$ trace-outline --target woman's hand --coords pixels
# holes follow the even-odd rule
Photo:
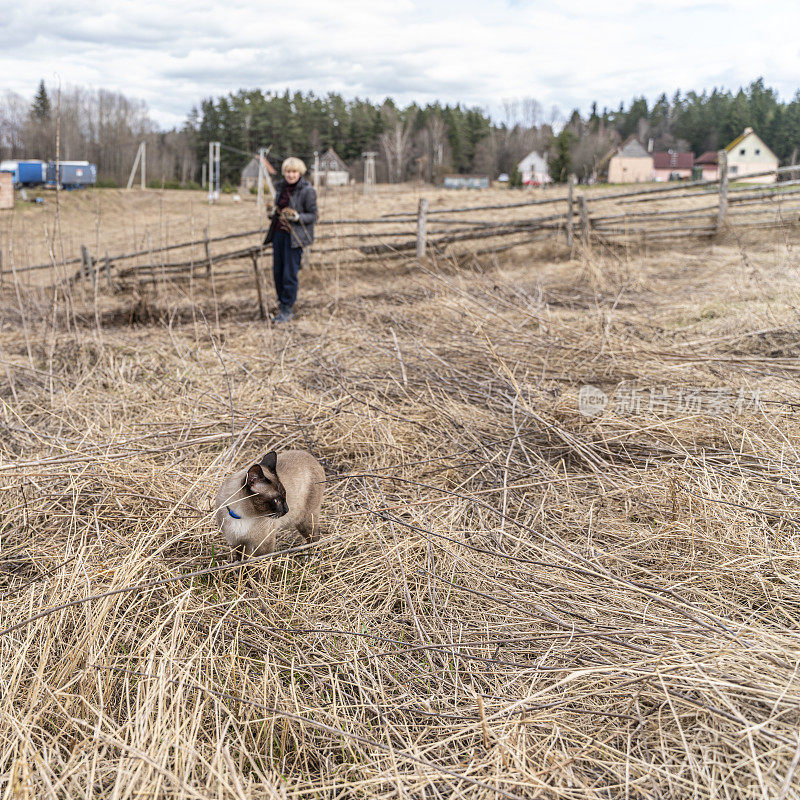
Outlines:
[[[281,210],[281,215],[284,220],[291,223],[299,221],[299,213],[295,210],[289,207],[286,207]]]

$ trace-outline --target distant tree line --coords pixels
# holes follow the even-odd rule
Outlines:
[[[376,151],[377,180],[397,182],[417,177],[430,181],[443,171],[468,172],[480,167],[495,170],[498,153],[486,158],[486,141],[494,130],[490,119],[482,110],[438,104],[400,108],[390,98],[379,104],[359,99],[347,100],[335,93],[319,96],[313,93],[290,92],[274,93],[257,90],[244,90],[215,99],[207,98],[190,115],[188,125],[196,132],[198,161],[206,158],[207,141],[220,141],[223,148],[222,179],[233,181],[258,147],[270,147],[270,158],[277,163],[288,154],[300,156],[311,165],[314,151],[321,153],[331,147],[350,167],[356,179],[363,176],[363,152]]]
[[[504,102],[500,120],[493,120],[481,109],[439,104],[399,106],[389,98],[380,103],[328,94],[243,90],[200,102],[180,129],[159,132],[144,104],[115,92],[69,88],[57,95],[42,82],[31,101],[11,92],[0,99],[0,158],[55,158],[55,122],[60,115],[61,158],[97,162],[100,180],[125,185],[140,141],[147,141],[148,179],[155,185],[198,184],[209,141],[222,142],[222,181],[236,186],[241,170],[259,147],[270,147],[270,157],[277,166],[286,155],[299,155],[311,165],[314,153],[333,147],[359,181],[363,176],[362,152],[375,151],[378,181],[433,180],[448,172],[515,175],[516,164],[533,149],[545,154],[554,180],[563,181],[572,173],[582,180],[600,179],[613,148],[631,135],[646,144],[652,138],[655,150],[690,150],[698,154],[725,146],[750,125],[784,163],[796,163],[800,152],[800,91],[786,103],[761,78],[734,93],[726,90],[660,96],[651,106],[644,97],[634,98],[628,107],[598,111],[596,102],[584,117],[575,109],[564,125],[556,107],[546,113],[534,98]]]
[[[699,94],[692,91],[683,96],[679,91],[670,100],[663,93],[650,108],[644,97],[634,99],[627,111],[622,104],[617,111],[604,111],[600,119],[590,116],[589,125],[603,123],[614,129],[622,140],[635,133],[643,142],[652,137],[657,148],[682,147],[699,155],[706,151],[721,149],[742,133],[745,127],[752,127],[783,163],[795,163],[800,151],[800,90],[790,102],[781,102],[775,90],[766,86],[762,77],[734,93],[717,89]]]
[[[634,98],[629,107],[599,110],[595,102],[585,117],[575,110],[556,136],[553,130],[560,117],[556,108],[547,115],[533,98],[504,102],[502,121],[493,121],[481,109],[435,104],[399,108],[390,98],[379,104],[357,99],[349,101],[334,93],[321,98],[311,93],[244,91],[205,101],[191,114],[187,126],[196,132],[199,161],[206,157],[203,148],[210,139],[220,140],[226,149],[223,175],[232,181],[256,146],[272,146],[271,155],[278,160],[290,152],[310,160],[313,152],[333,147],[359,180],[363,167],[361,154],[369,149],[378,153],[378,180],[401,181],[419,177],[430,181],[443,172],[512,173],[516,165],[529,151],[536,149],[548,158],[551,174],[556,181],[565,181],[571,173],[584,180],[601,177],[613,148],[632,135],[647,145],[651,138],[655,150],[693,151],[697,155],[724,147],[748,126],[753,127],[783,163],[796,163],[800,149],[800,91],[787,103],[760,78],[736,92],[716,89],[710,92],[677,92],[670,100],[664,93],[650,106],[644,97]]]
[[[86,160],[97,164],[100,184],[125,186],[140,142],[147,141],[147,176],[153,185],[187,183],[197,176],[195,132],[187,126],[180,130],[160,131],[150,118],[144,101],[130,99],[118,92],[70,87],[61,91],[49,90],[42,80],[31,102],[19,95],[8,91],[0,99],[0,159],[33,159],[50,160],[56,158],[56,135],[57,127],[61,160]]]
[[[681,152],[692,151],[698,156],[705,152],[722,149],[742,133],[746,127],[752,127],[783,164],[796,164],[800,153],[800,90],[790,102],[782,102],[774,89],[765,86],[762,77],[734,93],[717,89],[700,93],[692,91],[684,95],[679,91],[670,99],[663,93],[650,107],[644,97],[634,98],[627,110],[622,103],[617,110],[605,109],[599,114],[595,103],[585,120],[576,110],[554,141],[554,157],[551,161],[551,171],[556,179],[572,171],[580,178],[589,177],[594,165],[600,165],[606,156],[597,156],[603,146],[591,147],[592,142],[605,136],[617,144],[633,135],[646,146],[652,138],[654,150],[660,151],[672,149]]]

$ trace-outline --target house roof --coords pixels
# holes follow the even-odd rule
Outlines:
[[[329,148],[320,158],[320,168],[324,170],[333,171],[341,171],[350,172],[347,166],[343,160],[335,152],[333,148]]]
[[[244,168],[241,174],[241,178],[258,178],[258,172],[257,157],[253,157]],[[265,159],[264,161],[267,173],[273,176],[277,174],[275,168]]]
[[[700,165],[718,165],[718,151],[707,151],[704,153],[695,160],[695,164]]]
[[[764,148],[772,156],[777,159],[777,157],[758,135],[750,127],[746,127],[741,135],[733,140],[725,149],[727,152],[731,152],[742,142],[750,136],[754,137]]]
[[[634,137],[630,137],[623,144],[619,151],[618,155],[626,157],[651,158],[652,154],[648,153],[642,144]]]
[[[691,169],[694,165],[694,157],[693,153],[679,153],[669,151],[665,152],[653,152],[654,169]]]

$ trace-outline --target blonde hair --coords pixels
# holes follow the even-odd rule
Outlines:
[[[284,177],[288,170],[298,171],[302,177],[307,172],[307,168],[304,162],[300,159],[296,157],[288,157],[282,162],[281,172]]]

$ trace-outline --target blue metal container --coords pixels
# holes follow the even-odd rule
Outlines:
[[[46,165],[44,161],[37,160],[18,161],[17,180],[18,184],[24,186],[31,186],[40,185],[44,183],[46,179]]]
[[[490,181],[488,176],[482,175],[445,175],[443,182],[444,188],[453,189],[485,189],[489,188]]]
[[[72,189],[81,188],[95,184],[97,177],[97,166],[85,161],[64,161],[57,163],[51,160],[47,165],[46,179],[49,185],[54,185],[58,182],[64,189]]]

